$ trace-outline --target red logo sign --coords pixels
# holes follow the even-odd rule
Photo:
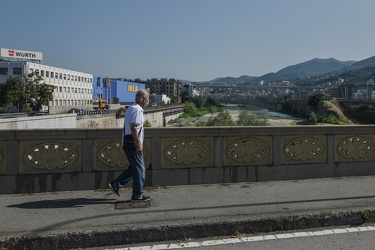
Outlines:
[[[9,57],[10,56],[14,56],[14,50],[8,50]]]

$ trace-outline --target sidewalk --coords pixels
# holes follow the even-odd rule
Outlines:
[[[14,249],[68,249],[152,241],[170,240],[218,235],[232,235],[237,231],[241,233],[250,233],[326,226],[358,224],[362,222],[361,212],[368,210],[370,214],[369,221],[375,221],[372,216],[375,212],[375,176],[327,179],[315,179],[292,181],[282,181],[181,186],[145,188],[145,194],[151,196],[151,208],[114,209],[116,201],[128,200],[131,195],[131,189],[120,190],[121,197],[113,196],[110,190],[45,193],[18,195],[0,195],[0,245]]]

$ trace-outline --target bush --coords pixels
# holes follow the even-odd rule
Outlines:
[[[363,104],[360,104],[356,106],[355,105],[354,112],[362,112],[370,109],[369,108],[367,105]]]
[[[143,125],[145,127],[151,127],[152,126],[149,120],[146,120]]]
[[[207,121],[206,126],[234,126],[235,124],[235,123],[232,119],[228,111],[223,111],[225,112],[221,112],[215,117],[211,118]]]
[[[347,121],[342,121],[335,116],[330,116],[328,117],[323,117],[319,118],[318,122],[323,123],[335,124],[340,125],[346,125],[350,123]]]
[[[265,118],[261,118],[259,119],[255,116],[250,114],[246,111],[241,111],[239,115],[239,120],[238,118],[237,125],[240,126],[268,126],[270,125],[267,119]]]
[[[312,110],[309,114],[308,120],[308,124],[312,125],[316,125],[318,121],[317,117],[313,111]]]

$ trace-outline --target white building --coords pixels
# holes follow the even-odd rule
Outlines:
[[[150,97],[150,103],[163,104],[170,104],[171,102],[171,97],[170,99],[167,95],[163,94],[160,95],[156,94],[151,94]]]
[[[45,83],[52,85],[55,87],[52,101],[50,101],[49,106],[84,106],[92,104],[93,80],[93,75],[91,74],[64,69],[41,64],[35,61],[42,61],[42,53],[39,52],[33,52],[5,49],[0,48],[0,84],[5,82],[10,77],[21,77],[22,80],[29,74],[34,72],[42,77]],[[37,56],[32,57],[33,53]]]
[[[366,96],[367,90],[365,89],[357,89],[357,90],[353,95],[353,99],[358,100],[366,100],[366,98],[367,94]]]

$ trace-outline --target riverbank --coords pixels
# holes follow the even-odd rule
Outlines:
[[[254,109],[248,108],[250,109],[246,110],[248,112],[253,115],[257,116],[261,116],[267,119],[270,124],[270,126],[287,126],[296,125],[296,123],[301,121],[305,119],[303,119],[294,117],[290,115],[277,112],[270,111],[267,109],[258,108]],[[228,104],[223,106],[223,109],[229,112],[233,120],[238,120],[238,117],[241,111],[245,110],[236,104]]]
[[[266,109],[259,108],[257,109],[249,109],[247,110],[249,114],[263,117],[268,120],[270,126],[290,126],[295,125],[304,119],[294,117],[289,115],[277,112],[273,112]],[[212,117],[216,116],[218,114],[208,114],[201,117],[178,118],[171,123],[166,126],[168,127],[172,127],[193,126],[199,126],[198,124],[201,122],[206,122]],[[238,121],[239,113],[245,109],[240,108],[237,104],[227,104],[223,106],[224,110],[228,111],[234,121]]]

